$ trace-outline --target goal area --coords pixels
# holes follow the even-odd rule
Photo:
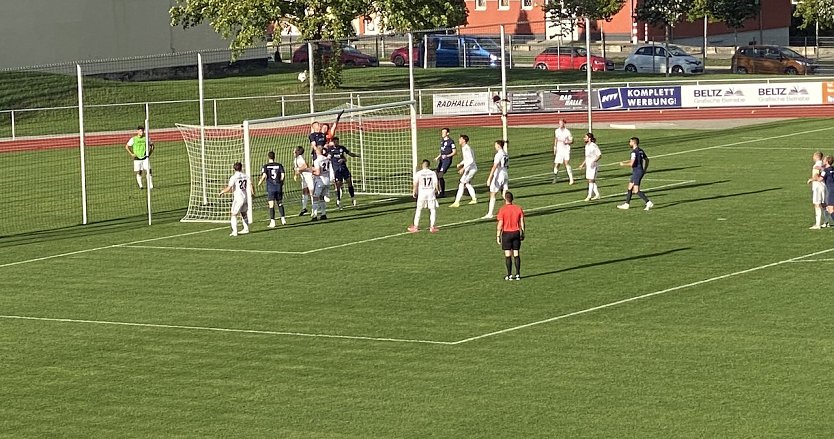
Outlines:
[[[357,193],[367,195],[407,195],[411,193],[413,173],[417,167],[416,139],[415,100],[395,103],[367,106],[344,105],[328,111],[246,121],[236,126],[206,126],[177,124],[186,146],[190,170],[190,196],[184,222],[227,222],[231,205],[231,197],[219,198],[218,194],[226,185],[233,172],[232,167],[235,162],[241,162],[254,185],[261,176],[261,168],[267,161],[267,152],[274,151],[277,161],[285,167],[284,202],[298,200],[301,195],[301,182],[294,179],[294,150],[299,146],[304,149],[304,157],[311,167],[309,135],[313,121],[335,127],[334,135],[339,138],[339,142],[359,157],[347,157],[347,164]],[[256,187],[256,193],[249,204],[250,222],[253,210],[266,208],[266,198],[262,187]]]

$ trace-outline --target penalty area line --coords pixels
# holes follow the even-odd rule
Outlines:
[[[454,342],[413,339],[406,339],[382,337],[360,336],[295,332],[228,328],[201,326],[178,325],[114,321],[40,317],[9,315],[0,315],[0,319],[66,323],[102,325],[149,328],[160,329],[169,329],[212,332],[279,336],[288,336],[314,338],[343,339],[365,341],[423,344],[450,345]]]
[[[245,249],[233,249],[213,248],[191,247],[158,246],[143,245],[122,245],[117,247],[130,248],[163,250],[197,251],[227,252],[240,253],[250,253],[273,254],[300,255],[304,252],[290,251],[267,250]]]
[[[142,243],[187,236],[209,232],[219,230],[226,227],[218,227],[215,228],[160,237],[151,238],[129,242],[98,247],[63,253],[36,258],[2,264],[0,264],[0,268],[2,268],[49,260],[62,257],[70,256],[103,250],[134,245]]]
[[[693,282],[673,287],[616,301],[593,307],[549,318],[475,336],[454,342],[451,344],[456,345],[505,334],[527,328],[557,321],[628,303],[668,293],[693,287],[770,268],[785,264],[797,262],[803,262],[803,259],[827,253],[834,251],[834,248],[831,248],[784,260],[766,264]]]

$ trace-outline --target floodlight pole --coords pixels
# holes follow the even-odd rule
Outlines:
[[[504,25],[500,25],[501,51],[501,67],[502,89],[501,97],[503,101],[501,106],[502,134],[502,138],[506,143],[508,140],[508,123],[507,108],[509,101],[508,102],[507,91],[506,53],[505,40],[505,29]]]
[[[307,79],[309,83],[309,110],[311,114],[315,112],[315,106],[314,71],[314,52],[312,43],[308,41],[307,45],[308,57],[308,70],[309,74]]]
[[[587,99],[588,132],[593,132],[592,117],[592,69],[591,58],[590,35],[590,19],[587,17],[584,18],[585,24],[586,56],[586,65]]]

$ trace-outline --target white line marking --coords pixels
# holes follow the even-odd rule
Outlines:
[[[19,265],[62,257],[69,256],[91,252],[119,247],[127,246],[141,243],[173,238],[186,236],[219,230],[226,227],[219,227],[198,231],[178,234],[141,240],[125,243],[117,244],[75,251],[42,257],[2,264],[1,263],[0,268]]]
[[[819,263],[830,262],[834,262],[834,258],[830,258],[826,259],[807,259],[793,260],[789,262],[795,263],[799,263],[814,262]]]
[[[54,318],[8,315],[0,315],[0,319],[56,322],[61,323],[78,323],[104,325],[139,327],[167,329],[177,329],[197,331],[204,331],[282,336],[291,336],[317,338],[348,339],[353,340],[408,343],[426,344],[449,345],[453,344],[453,342],[427,340],[361,336],[357,336],[292,332],[261,330],[254,330],[196,326],[141,323],[60,318]]]
[[[303,252],[291,251],[264,250],[244,249],[235,249],[213,248],[191,247],[158,246],[138,245],[122,245],[117,247],[148,249],[171,250],[196,251],[234,252],[247,253],[281,254],[296,255],[304,254]]]
[[[788,263],[797,262],[802,259],[834,251],[834,247],[829,249],[820,251],[780,261],[767,264],[714,277],[645,294],[569,313],[550,318],[492,332],[456,341],[452,343],[456,345],[507,333],[530,327],[552,322],[587,313],[659,295],[709,283],[757,271]]]
[[[410,232],[402,232],[393,234],[331,246],[317,249],[309,250],[300,254],[304,255],[328,250],[356,245],[411,234]],[[532,212],[570,205],[580,203],[587,203],[581,199],[576,200],[528,209],[525,212]],[[683,180],[672,183],[645,189],[646,192],[686,184],[693,183],[697,180]],[[436,227],[441,228],[454,226],[482,221],[492,221],[480,217],[478,218],[439,225]],[[619,193],[601,196],[601,199],[623,196]]]

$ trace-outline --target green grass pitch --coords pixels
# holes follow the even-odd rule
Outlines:
[[[439,210],[440,233],[404,234],[413,216],[413,200],[361,198],[359,208],[331,212],[329,221],[313,224],[297,216],[298,201],[288,203],[289,225],[267,230],[265,210],[259,206],[250,235],[230,238],[227,225],[178,223],[187,190],[187,172],[180,144],[160,145],[157,172],[159,213],[152,227],[145,226],[141,198],[120,147],[95,149],[93,192],[103,220],[82,228],[54,213],[64,194],[42,193],[27,205],[39,225],[62,225],[61,230],[24,233],[7,228],[0,247],[0,437],[288,437],[292,438],[557,437],[831,437],[834,433],[832,374],[834,367],[834,307],[826,274],[834,267],[834,244],[829,230],[809,231],[813,218],[807,179],[812,151],[827,148],[834,129],[828,120],[795,120],[724,130],[596,130],[603,154],[599,185],[604,199],[586,204],[584,174],[576,169],[577,185],[550,184],[552,130],[544,128],[513,128],[510,133],[510,186],[528,216],[521,282],[503,281],[503,259],[494,239],[495,222],[477,220],[487,209],[484,184],[498,129],[453,127],[453,134],[469,133],[477,155],[479,205],[450,209],[446,198]],[[652,162],[643,186],[657,207],[646,213],[639,198],[627,212],[614,208],[622,201],[628,172],[612,163],[628,158],[627,137],[638,134]],[[0,156],[13,179],[29,170],[22,164],[61,152],[47,151]],[[1,198],[4,205],[29,196],[31,184],[8,185]],[[420,131],[421,156],[434,157],[437,132]],[[573,165],[581,163],[581,147],[573,149]]]

